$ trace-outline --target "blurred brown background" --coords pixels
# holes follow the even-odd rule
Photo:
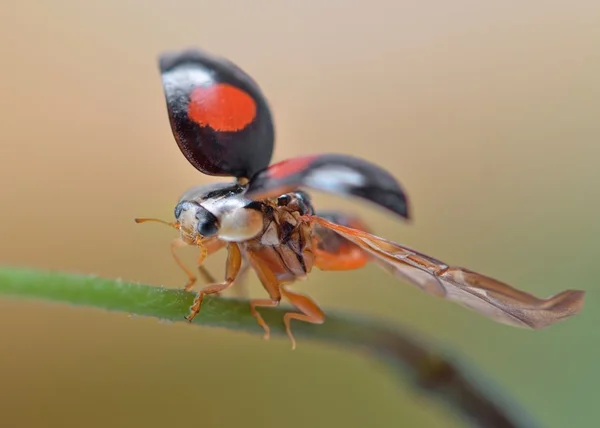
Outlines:
[[[179,152],[170,131],[155,57],[162,50],[198,46],[234,60],[258,80],[273,107],[277,128],[276,160],[314,152],[344,152],[367,158],[393,171],[410,193],[415,221],[403,225],[359,203],[317,195],[318,206],[355,209],[370,219],[378,233],[449,262],[485,272],[543,297],[569,287],[589,290],[583,315],[537,333],[498,325],[459,307],[427,296],[372,266],[355,273],[316,273],[300,287],[326,308],[366,314],[410,327],[456,349],[547,427],[597,427],[600,339],[598,280],[600,119],[600,3],[594,0],[569,2],[475,1],[254,1],[28,0],[0,5],[1,65],[0,134],[0,263],[95,274],[173,287],[182,286],[186,278],[169,256],[168,245],[175,232],[159,225],[134,225],[135,216],[170,218],[178,197],[187,187],[212,180],[195,171]],[[293,353],[286,339],[266,343],[256,337],[85,309],[2,299],[0,303],[0,427],[124,427],[141,426],[266,427],[463,426],[447,410],[403,387],[380,365],[329,348],[305,342]],[[219,254],[207,266],[219,273],[225,258]],[[253,276],[252,293],[262,293]]]

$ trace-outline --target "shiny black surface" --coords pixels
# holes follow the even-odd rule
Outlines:
[[[205,174],[219,176],[250,177],[258,171],[267,167],[271,159],[274,145],[274,128],[271,114],[267,103],[259,87],[253,79],[233,63],[225,59],[216,57],[199,50],[187,50],[179,52],[170,52],[162,54],[159,59],[160,68],[171,127],[179,148],[192,165]],[[254,100],[256,107],[256,115],[251,123],[242,129],[234,131],[220,131],[207,126],[200,126],[188,116],[190,96],[195,88],[225,83],[231,85],[245,92]]]
[[[395,178],[388,172],[380,167],[365,160],[345,155],[333,154],[325,154],[292,159],[275,164],[257,174],[251,181],[246,195],[253,198],[275,197],[280,194],[304,187],[326,192],[342,196],[347,195],[364,199],[388,210],[395,214],[404,218],[409,218],[409,210],[407,196]]]

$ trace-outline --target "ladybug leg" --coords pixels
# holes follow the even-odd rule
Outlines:
[[[200,250],[200,254],[197,263],[199,272],[203,279],[207,283],[216,283],[217,281],[214,277],[203,264],[204,260],[210,255],[224,247],[226,243],[216,240],[209,240],[206,242],[196,244]],[[184,287],[184,291],[191,291],[197,280],[196,276],[191,271],[176,254],[176,249],[189,245],[177,237],[171,244],[171,252],[173,257],[176,262],[188,277],[188,281]]]
[[[281,295],[285,298],[298,309],[303,313],[299,313],[289,312],[285,314],[283,318],[287,333],[292,343],[292,349],[296,349],[296,342],[292,332],[290,322],[294,319],[314,324],[322,324],[325,320],[325,314],[313,300],[303,295],[289,291],[285,287],[281,287]]]
[[[251,253],[247,253],[249,264],[255,271],[261,283],[268,293],[270,298],[268,299],[254,299],[250,301],[251,314],[256,318],[258,323],[264,329],[264,339],[267,340],[270,338],[270,329],[259,312],[257,310],[258,307],[275,307],[279,305],[281,298],[280,283],[273,272],[265,262],[255,253],[249,252]]]
[[[243,263],[239,273],[238,278],[232,287],[232,292],[235,297],[239,298],[248,299],[248,288],[246,283],[246,279],[250,269],[250,265],[247,263]]]
[[[226,269],[226,277],[223,282],[211,284],[201,289],[194,301],[190,309],[190,314],[184,318],[191,322],[193,319],[200,311],[204,297],[207,295],[217,294],[229,288],[235,281],[239,273],[242,259],[239,247],[234,243],[230,243],[228,246],[228,255]]]
[[[204,265],[199,265],[198,268],[200,274],[203,278],[206,283],[212,283],[217,282],[216,279],[208,270]]]
[[[179,248],[187,245],[185,242],[178,238],[176,238],[171,245],[171,252],[173,258],[180,267],[186,274],[188,277],[188,282],[185,284],[184,289],[185,291],[189,291],[197,281],[196,276],[192,272],[183,262],[176,253],[176,250]]]
[[[214,277],[202,264],[206,257],[220,249],[225,245],[222,241],[214,240],[210,240],[206,243],[198,243],[198,245],[201,250],[201,254],[198,260],[198,265],[199,273],[207,283],[217,282]],[[187,245],[184,241],[179,238],[173,241],[171,245],[171,252],[174,259],[188,277],[188,281],[184,287],[185,291],[190,291],[198,279],[195,276],[176,254],[176,250],[179,248]],[[164,224],[179,230],[179,224],[176,222],[168,222],[163,220],[152,218],[137,218],[133,220],[137,223],[155,222]]]
[[[206,258],[218,251],[222,249],[226,246],[226,242],[222,241],[217,238],[210,238],[196,244],[200,250],[200,254],[197,261],[197,266],[200,274],[205,282],[206,283],[210,284],[218,282],[216,279],[208,270],[203,264]],[[191,286],[185,291],[190,291],[192,287]],[[215,294],[220,295],[220,292]]]
[[[264,333],[263,337],[266,341],[270,339],[270,328],[261,315],[256,309],[258,307],[274,307],[278,306],[280,302],[279,300],[265,299],[254,299],[250,301],[251,311],[252,315],[256,318],[259,325],[264,329]]]

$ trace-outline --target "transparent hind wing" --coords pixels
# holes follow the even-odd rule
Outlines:
[[[541,299],[512,287],[497,280],[464,268],[450,266],[440,261],[394,242],[384,239],[363,231],[336,224],[317,216],[310,216],[311,222],[336,232],[369,253],[379,265],[394,275],[418,287],[428,293],[449,300],[476,311],[498,322],[514,326],[537,329],[548,326],[579,313],[583,307],[584,291],[568,290],[546,299]]]

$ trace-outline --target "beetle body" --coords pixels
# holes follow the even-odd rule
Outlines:
[[[349,269],[348,247],[357,253],[351,259],[352,268],[362,267],[368,259],[367,254],[336,233],[316,225],[306,217],[316,214],[310,198],[306,192],[298,191],[287,193],[271,199],[255,200],[245,197],[246,186],[224,183],[193,188],[184,194],[175,208],[175,218],[183,241],[187,244],[202,246],[204,241],[211,241],[217,246],[236,245],[239,249],[243,260],[256,269],[263,267],[271,272],[278,285],[288,284],[307,277],[316,261],[323,270]],[[335,216],[336,222],[351,224],[348,217],[338,213],[323,213],[322,216]],[[354,219],[354,227],[367,229]],[[272,298],[279,299],[278,293],[272,293]]]
[[[302,218],[305,214],[313,214],[312,205],[303,192],[292,192],[273,199],[255,201],[244,196],[245,188],[236,184],[226,186],[202,186],[191,190],[177,205],[175,211],[176,221],[180,225],[181,239],[190,244],[201,244],[206,239],[219,240],[223,245],[234,244],[238,246],[245,261],[257,259],[271,270],[278,281],[288,283],[304,277],[311,271],[313,264],[313,225]]]
[[[402,187],[391,173],[363,159],[341,154],[318,154],[291,159],[270,165],[275,136],[272,116],[264,96],[254,80],[234,63],[197,50],[163,54],[159,61],[168,115],[175,140],[189,163],[205,175],[234,177],[237,181],[196,187],[186,192],[175,206],[175,222],[169,224],[180,231],[180,237],[171,247],[176,261],[186,272],[189,279],[184,289],[190,291],[197,278],[176,256],[175,249],[182,245],[194,245],[200,250],[198,266],[208,284],[200,290],[187,317],[190,321],[199,313],[205,296],[221,293],[237,281],[246,269],[253,268],[269,297],[250,300],[251,310],[268,338],[270,329],[256,308],[276,306],[285,298],[300,312],[287,312],[283,319],[289,337],[296,346],[290,324],[293,319],[318,324],[324,322],[326,316],[314,301],[289,289],[289,285],[308,276],[314,267],[324,270],[353,270],[373,261],[395,276],[430,294],[456,302],[502,323],[535,329],[545,327],[579,312],[583,304],[583,291],[568,290],[546,299],[540,299],[494,279],[463,268],[453,266],[394,242],[373,235],[359,218],[344,213],[315,211],[305,188],[366,201],[403,220],[410,217],[408,199]],[[225,247],[228,253],[224,281],[216,281],[203,266],[204,259]],[[140,222],[151,220],[165,222],[153,219],[136,219]]]

